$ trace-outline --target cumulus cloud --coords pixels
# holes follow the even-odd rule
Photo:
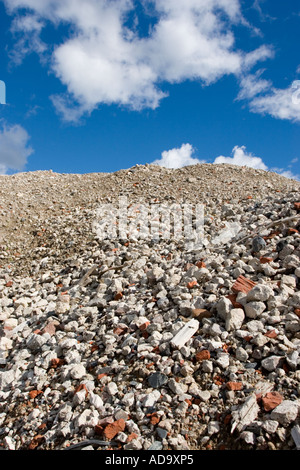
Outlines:
[[[191,144],[187,143],[182,145],[180,148],[175,148],[165,151],[163,151],[161,155],[161,159],[158,159],[151,163],[153,163],[167,168],[171,168],[175,169],[187,166],[205,162],[204,160],[200,160],[196,158],[192,157],[195,151]]]
[[[263,161],[260,157],[258,157],[247,151],[245,146],[234,146],[232,153],[233,157],[228,157],[220,156],[215,159],[213,163],[216,164],[220,164],[224,163],[231,164],[239,166],[243,166],[250,167],[256,169],[260,169],[277,173],[287,178],[299,180],[300,175],[296,174],[290,170],[286,169],[273,167],[269,168]],[[297,162],[297,157],[291,161],[293,162]]]
[[[300,179],[300,175],[295,173],[289,169],[268,167],[260,157],[258,157],[247,151],[246,146],[235,146],[232,151],[232,156],[228,157],[222,155],[215,158],[212,164],[228,164],[240,166],[244,166],[256,169],[260,169],[277,173],[287,178],[299,180]],[[191,165],[207,163],[209,162],[207,160],[196,158],[192,156],[195,152],[194,148],[190,143],[185,143],[179,148],[175,148],[162,152],[161,158],[154,161],[152,163],[168,168],[174,168],[172,169],[180,168]],[[294,158],[289,166],[289,168],[298,161],[298,158]]]
[[[237,100],[248,100],[250,109],[252,112],[264,115],[268,114],[277,119],[289,120],[295,122],[300,122],[300,80],[293,81],[290,86],[285,89],[279,89],[273,86],[272,81],[261,78],[263,70],[259,70],[254,74],[245,75],[240,78],[240,91]]]
[[[101,104],[116,104],[138,110],[146,108],[155,109],[167,95],[161,88],[162,82],[177,83],[187,80],[197,80],[206,86],[229,74],[239,75],[244,68],[249,69],[259,60],[265,60],[271,53],[267,45],[252,52],[242,51],[236,48],[232,25],[246,26],[241,12],[240,0],[162,0],[142,1],[144,20],[152,19],[151,26],[142,34],[138,27],[139,18],[135,15],[134,26],[130,27],[129,19],[135,14],[135,5],[133,0],[116,0],[112,1],[100,0],[63,0],[4,0],[9,13],[19,15],[14,27],[24,31],[27,38],[30,30],[33,32],[33,50],[42,52],[44,45],[36,39],[44,24],[50,21],[56,25],[62,24],[71,26],[72,34],[54,47],[51,63],[52,70],[66,87],[66,96],[52,96],[52,101],[65,120],[75,121],[83,114],[91,112]],[[19,48],[27,53],[26,45]]]
[[[27,162],[27,158],[33,153],[33,149],[29,146],[28,147],[29,136],[26,130],[21,125],[8,125],[2,122],[2,129],[0,129],[0,174],[6,174],[10,170],[22,170],[25,166]]]
[[[231,164],[239,166],[247,166],[256,169],[260,169],[267,170],[268,167],[266,166],[260,157],[257,157],[250,153],[246,153],[246,147],[244,146],[239,147],[238,145],[233,148],[232,155],[234,156],[230,157],[220,156],[215,159],[213,163],[216,164],[220,164],[224,163]]]

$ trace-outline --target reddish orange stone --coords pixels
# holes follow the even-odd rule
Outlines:
[[[110,440],[114,438],[119,432],[123,432],[125,429],[125,423],[124,419],[120,419],[108,425],[104,428],[103,434],[106,438]]]
[[[241,275],[236,279],[236,281],[232,287],[232,291],[235,293],[242,292],[246,294],[254,287],[255,287],[256,283],[248,279]]]
[[[197,361],[200,361],[210,359],[210,351],[208,350],[202,350],[197,353],[195,357]]]
[[[269,257],[260,257],[260,263],[263,264],[269,263],[273,261],[273,258]]]
[[[281,394],[277,392],[269,392],[263,397],[262,398],[262,403],[265,411],[270,411],[277,407],[283,400],[283,398]]]
[[[188,289],[191,289],[197,285],[197,281],[192,281],[188,283],[187,286]]]
[[[240,382],[227,382],[226,387],[228,390],[233,391],[238,391],[242,389],[243,388],[243,384]]]

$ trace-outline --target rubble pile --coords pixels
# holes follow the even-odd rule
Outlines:
[[[300,205],[299,182],[274,173],[237,166],[200,164],[176,170],[167,169],[154,165],[140,165],[111,174],[97,173],[84,175],[58,174],[49,171],[0,176],[0,446],[4,449],[63,449],[88,446],[97,449],[151,450],[258,449],[264,450],[295,449],[300,448]],[[122,195],[137,213],[143,204],[202,204],[204,208],[204,241],[202,246],[189,245],[183,237],[139,237],[139,228],[123,237],[101,238],[96,230],[99,205],[106,204],[116,207]]]

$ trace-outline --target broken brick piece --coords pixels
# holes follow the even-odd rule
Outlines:
[[[108,375],[106,373],[102,373],[97,375],[97,380],[99,381],[104,377]]]
[[[150,419],[150,423],[153,425],[157,425],[159,423],[160,419],[160,416],[159,418],[155,412],[151,417]]]
[[[43,435],[36,435],[31,441],[28,447],[29,450],[33,450],[40,445],[41,442],[45,439]]]
[[[55,358],[51,360],[51,366],[52,368],[56,368],[64,364],[65,363],[64,359],[56,358]]]
[[[197,285],[197,281],[192,281],[187,283],[187,288],[190,289],[191,289]]]
[[[248,279],[241,275],[236,279],[236,280],[232,287],[232,291],[235,293],[243,292],[243,293],[247,294],[252,288],[256,286],[256,283]]]
[[[33,399],[37,397],[39,394],[44,393],[40,390],[33,390],[29,392],[29,398]]]
[[[242,304],[240,304],[240,303],[236,301],[237,295],[238,294],[230,294],[225,297],[228,298],[231,302],[234,308],[243,308]]]
[[[272,330],[267,332],[263,335],[269,338],[276,338],[278,334],[277,334],[275,330]]]
[[[123,297],[123,293],[121,292],[119,292],[115,294],[114,299],[114,300],[118,301],[116,300],[121,300]]]
[[[243,386],[244,385],[240,382],[233,382],[231,381],[226,383],[226,388],[231,391],[237,391],[242,390]]]
[[[119,336],[125,333],[126,332],[126,328],[116,327],[113,331],[113,333],[118,335]]]
[[[196,267],[201,268],[206,268],[206,265],[204,261],[200,261],[196,263]]]
[[[128,437],[126,442],[128,443],[132,441],[133,439],[137,439],[138,437],[138,435],[136,433],[132,432]]]
[[[202,350],[198,352],[195,356],[195,357],[197,361],[201,361],[210,359],[210,351],[208,350]]]
[[[294,202],[294,207],[299,213],[300,209],[300,202]]]
[[[150,322],[146,321],[148,322],[146,322],[139,326],[139,328],[141,331],[145,331],[150,324]]]
[[[263,256],[261,257],[260,258],[260,263],[263,264],[269,263],[273,261],[273,258],[269,257],[265,257]]]
[[[103,434],[106,438],[110,440],[114,438],[117,434],[124,431],[125,429],[125,422],[122,418],[106,426],[103,432]]]
[[[262,402],[264,410],[267,411],[267,412],[272,410],[282,403],[283,399],[282,395],[280,393],[276,392],[270,392],[268,393],[262,397]]]
[[[104,430],[103,426],[97,424],[94,428],[94,430],[95,434],[100,435],[102,435]]]
[[[217,374],[214,378],[214,383],[217,385],[221,385],[225,382],[225,378],[222,377],[218,375]]]

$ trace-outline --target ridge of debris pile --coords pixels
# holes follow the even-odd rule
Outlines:
[[[174,170],[146,164],[112,173],[62,174],[45,171],[0,175],[0,447],[9,450],[90,448],[136,450],[214,450],[229,449],[291,450],[300,448],[300,182],[271,172],[232,165],[201,164]],[[204,211],[204,243],[197,249],[172,235],[165,238],[143,238],[136,232],[125,237],[101,238],[95,229],[99,205],[117,207],[122,196],[139,211],[142,205],[202,204]]]

